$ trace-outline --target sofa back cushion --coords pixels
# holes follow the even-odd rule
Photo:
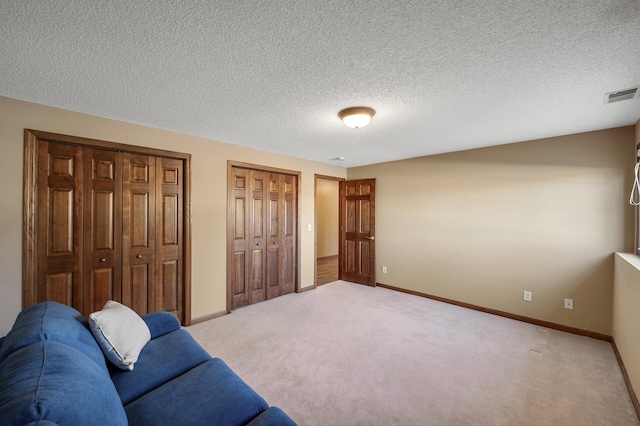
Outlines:
[[[78,311],[68,306],[55,302],[43,302],[23,310],[18,316],[12,329],[4,339],[0,348],[0,364],[13,352],[34,343],[46,340],[59,342],[82,352],[100,366],[103,370],[107,370],[104,356],[88,327],[88,323]]]
[[[127,425],[127,418],[119,397],[106,370],[97,366],[95,362],[77,349],[65,344],[49,340],[43,340],[13,351],[0,364],[0,425],[6,425],[46,422],[62,425]]]

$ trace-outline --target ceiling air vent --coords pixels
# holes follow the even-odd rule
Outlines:
[[[607,104],[632,99],[637,97],[640,92],[638,86],[632,88],[621,90],[613,92],[605,93],[604,103]]]

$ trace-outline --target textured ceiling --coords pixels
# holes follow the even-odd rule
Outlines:
[[[604,105],[604,93],[640,85],[640,0],[582,0],[546,1],[531,0],[437,1],[413,0],[312,0],[193,1],[165,0],[1,0],[0,5],[0,95],[18,99],[348,167],[387,161],[634,124],[640,117],[640,98]],[[356,130],[345,127],[336,116],[340,109],[358,105],[370,106],[378,112],[368,127]]]

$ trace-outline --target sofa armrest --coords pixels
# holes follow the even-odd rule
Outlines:
[[[276,407],[270,407],[261,413],[246,426],[296,426],[296,423],[286,414],[280,409]]]
[[[141,316],[149,328],[151,335],[151,339],[154,339],[163,335],[179,329],[181,328],[180,322],[176,316],[168,312],[153,312]]]

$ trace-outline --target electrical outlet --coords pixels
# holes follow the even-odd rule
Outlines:
[[[387,268],[386,266],[382,266],[382,273],[386,274],[387,272]]]
[[[573,299],[569,298],[565,298],[564,301],[564,308],[567,309],[572,310],[573,308]]]
[[[524,291],[524,294],[523,299],[526,301],[531,302],[532,300],[532,292],[530,291]]]

